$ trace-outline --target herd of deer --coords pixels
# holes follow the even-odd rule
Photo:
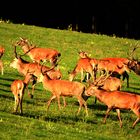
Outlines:
[[[22,104],[25,88],[29,89],[28,88],[29,83],[32,82],[32,93],[30,93],[28,89],[28,94],[32,99],[36,82],[37,83],[42,82],[43,86],[46,90],[49,90],[52,94],[51,98],[47,101],[47,109],[49,109],[50,104],[52,100],[56,98],[58,102],[59,109],[61,108],[60,101],[60,97],[63,97],[64,106],[66,106],[65,96],[71,96],[76,97],[79,103],[79,108],[77,113],[78,115],[83,105],[85,107],[86,115],[88,115],[88,110],[86,102],[89,96],[94,96],[100,101],[104,103],[108,108],[104,120],[104,124],[106,121],[106,119],[109,113],[112,109],[116,109],[117,114],[120,122],[120,127],[122,127],[122,123],[120,115],[120,109],[131,109],[137,117],[131,128],[135,128],[136,123],[140,121],[140,95],[123,91],[121,91],[122,83],[126,77],[127,81],[127,87],[129,87],[129,73],[132,69],[136,74],[140,75],[140,66],[139,62],[132,57],[134,52],[138,47],[135,47],[131,53],[131,58],[106,58],[100,59],[90,58],[86,52],[80,51],[79,54],[79,59],[73,71],[69,72],[69,80],[62,80],[62,73],[57,67],[61,53],[56,50],[48,48],[40,48],[31,44],[27,39],[20,38],[20,40],[13,44],[15,57],[14,60],[10,63],[10,67],[17,69],[20,74],[24,76],[24,80],[14,80],[11,85],[11,90],[14,96],[15,100],[14,113],[17,113],[19,105],[20,109],[20,113],[23,114],[22,108]],[[17,55],[17,46],[20,46],[24,52],[24,54],[28,55],[33,62],[24,61],[21,57],[22,55]],[[73,81],[75,77],[79,73],[81,73],[81,82]],[[0,49],[0,59],[4,53],[4,49],[2,46]],[[49,67],[43,64],[48,60],[52,66]],[[88,85],[83,83],[85,73],[86,74],[86,78]],[[2,75],[3,73],[3,65],[1,60],[0,65],[2,68]]]

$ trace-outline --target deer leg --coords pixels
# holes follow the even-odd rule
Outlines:
[[[34,95],[35,84],[33,84],[32,87],[32,94],[30,96],[32,99]]]
[[[19,100],[20,100],[18,96],[16,97],[15,98],[15,102],[14,113],[17,113],[18,108],[19,104]]]
[[[86,73],[86,80],[88,81],[90,79],[90,75],[87,71]]]
[[[87,104],[86,103],[82,97],[80,96],[76,98],[78,98],[79,106],[79,108],[77,114],[77,116],[80,112],[83,105],[84,105],[87,117],[88,115]]]
[[[1,59],[0,62],[1,75],[3,75],[3,63]]]
[[[19,102],[20,108],[20,114],[22,115],[23,114],[22,105],[22,97],[21,97]]]
[[[140,116],[139,119],[138,117],[134,123],[133,122],[132,128],[134,128],[137,122],[138,123],[140,120]]]
[[[24,93],[24,89],[25,91],[24,86],[23,88],[20,92],[20,102],[19,100],[20,108],[20,113],[22,116],[23,113],[22,104]]]
[[[51,101],[57,97],[54,95],[53,94],[47,103],[47,111],[49,109]]]
[[[30,97],[33,98],[35,86],[36,82],[37,84],[37,79],[34,75],[33,77],[32,86],[32,94],[30,94]]]
[[[61,109],[60,100],[60,96],[58,95],[57,97],[58,105],[59,111]]]
[[[84,75],[83,72],[83,68],[81,71],[81,82],[84,80],[83,75]]]
[[[116,110],[120,124],[121,129],[122,127],[122,121],[120,115],[120,109],[116,109]]]
[[[31,92],[30,94],[28,86],[27,84],[26,89],[29,97],[32,98],[31,96]]]
[[[3,70],[4,72],[3,66],[3,62],[1,65],[1,75],[5,74],[4,73]]]
[[[94,73],[92,69],[89,73],[89,76],[87,80],[91,79],[90,78],[91,75],[93,82],[95,80]]]
[[[127,72],[125,71],[123,74],[123,81],[124,81],[126,77],[127,80],[127,88],[129,88],[129,76]]]
[[[64,96],[62,96],[64,105],[65,108],[66,106],[66,101]]]
[[[109,108],[108,106],[105,117],[104,118],[103,123],[106,123],[106,120],[110,111],[112,110],[112,107]]]
[[[132,110],[138,117],[135,121],[132,126],[132,128],[134,128],[136,124],[140,121],[140,105],[139,103],[137,109],[134,109]]]
[[[96,105],[97,101],[97,98],[95,96],[95,100],[94,102]]]
[[[1,75],[5,74],[4,73],[3,70],[3,66],[1,69]]]

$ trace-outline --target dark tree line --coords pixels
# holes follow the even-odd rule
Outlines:
[[[79,31],[87,33],[95,33],[99,34],[115,35],[121,37],[125,37],[139,39],[140,37],[140,17],[139,10],[140,2],[137,0],[131,1],[133,0],[93,0],[89,1],[89,0],[84,1],[76,0],[72,0],[70,1],[66,1],[62,2],[60,1],[48,3],[37,2],[32,5],[25,5],[26,4],[24,1],[24,5],[20,5],[21,6],[16,5],[16,12],[13,13],[13,11],[9,9],[10,12],[7,15],[5,14],[2,15],[2,11],[0,16],[4,19],[10,19],[12,22],[17,23],[22,23],[35,25],[47,27],[52,28],[67,29],[71,29],[74,31]]]

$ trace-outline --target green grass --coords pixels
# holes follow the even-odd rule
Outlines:
[[[30,99],[26,93],[25,94],[23,104],[23,116],[17,115],[12,114],[14,102],[14,98],[9,87],[14,79],[24,79],[15,69],[9,67],[10,63],[14,57],[14,49],[12,43],[16,41],[21,37],[27,38],[34,44],[40,47],[45,47],[54,48],[60,51],[62,55],[59,67],[63,75],[63,79],[68,79],[68,71],[73,70],[79,57],[78,52],[80,49],[89,53],[91,57],[97,58],[110,57],[128,57],[128,53],[130,52],[137,42],[140,43],[139,40],[130,39],[113,37],[104,35],[90,34],[75,32],[64,30],[59,30],[40,27],[17,24],[7,23],[2,22],[0,25],[0,44],[4,46],[6,50],[4,55],[2,58],[4,65],[4,75],[0,75],[0,139],[7,140],[12,140],[10,139],[19,140],[26,140],[24,139],[33,140],[42,140],[47,139],[54,140],[58,139],[71,140],[88,140],[92,139],[101,140],[118,140],[116,139],[124,140],[129,139],[138,140],[140,135],[140,122],[136,125],[135,129],[131,129],[132,124],[136,118],[135,114],[130,111],[121,111],[121,115],[123,122],[123,128],[120,128],[116,112],[113,111],[111,112],[106,124],[103,124],[102,121],[106,111],[106,106],[98,101],[97,104],[94,104],[94,98],[90,98],[87,102],[88,105],[89,117],[85,117],[85,113],[84,108],[78,116],[76,116],[76,112],[78,108],[77,100],[74,98],[66,98],[67,104],[68,104],[66,108],[62,108],[59,112],[56,100],[52,103],[48,112],[46,112],[46,103],[50,96],[50,92],[44,90],[42,84],[40,83],[36,85],[35,90],[34,98]],[[130,88],[126,88],[126,80],[123,84],[122,90],[140,93],[140,82],[139,84],[140,77],[135,74],[136,73],[130,72]],[[140,50],[138,49],[135,54],[135,57],[139,58]],[[80,74],[75,79],[76,81],[80,81]],[[24,56],[23,58],[30,61],[29,56]],[[23,54],[22,50],[18,49],[18,53]]]

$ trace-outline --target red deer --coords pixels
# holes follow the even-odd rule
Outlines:
[[[13,81],[11,85],[11,90],[14,96],[15,100],[14,113],[17,113],[18,109],[19,106],[20,108],[20,114],[22,115],[23,114],[22,105],[23,98],[26,86],[27,86],[29,82],[32,77],[33,76],[29,73],[27,73],[27,74],[24,79],[25,80],[20,80],[18,79]]]
[[[76,75],[76,74],[81,73],[81,83],[84,79],[84,73],[85,71],[87,76],[86,79],[89,80],[90,79],[90,75],[93,80],[94,81],[96,77],[95,78],[96,68],[95,66],[93,70],[93,68],[91,64],[90,65],[90,60],[92,60],[88,57],[85,57],[85,52],[79,52],[80,59],[78,61],[73,71],[69,72],[69,80],[72,81]]]
[[[100,79],[102,81],[97,84],[99,84],[101,89],[103,89],[107,91],[111,91],[120,90],[122,86],[122,83],[120,79],[116,77],[113,77],[109,76],[106,80],[105,77],[103,77]],[[98,79],[98,77],[94,83],[96,83],[96,81],[100,80]]]
[[[40,61],[48,61],[52,64],[50,65],[55,65],[57,63],[58,59],[61,55],[61,53],[54,49],[48,48],[43,48],[37,47],[33,45],[31,45],[27,39],[20,38],[20,40],[16,42],[15,46],[16,45],[21,46],[25,54],[26,53],[31,59],[31,61],[32,59],[34,63],[35,62],[40,63]]]
[[[138,75],[140,75],[140,63],[138,59],[134,58],[134,56],[133,56],[135,51],[136,51],[137,48],[139,48],[138,44],[136,47],[134,47],[132,51],[129,55],[129,61],[126,65],[135,73]]]
[[[3,63],[1,59],[3,55],[5,52],[5,48],[4,47],[0,45],[0,65],[1,73],[3,76],[4,70]]]
[[[78,115],[83,105],[84,105],[86,113],[87,116],[88,114],[88,112],[86,103],[82,97],[83,92],[84,94],[85,89],[85,85],[79,82],[75,82],[67,80],[54,80],[50,79],[46,72],[42,72],[41,70],[42,74],[40,76],[39,81],[42,82],[44,88],[52,93],[52,95],[48,102],[47,103],[47,111],[49,108],[50,104],[53,99],[57,98],[58,103],[58,107],[59,109],[61,108],[60,103],[60,96],[64,97],[67,96],[72,97],[76,97],[78,100],[79,104],[79,108],[77,114]]]
[[[85,58],[90,59],[90,62],[94,70],[96,67],[96,72],[97,70],[100,71],[111,71],[109,72],[115,71],[112,74],[112,76],[117,76],[119,79],[122,74],[123,78],[123,82],[126,77],[127,81],[127,87],[129,87],[129,77],[128,72],[129,74],[130,70],[128,66],[125,64],[128,64],[129,60],[130,59],[124,58],[105,58],[99,59],[91,58],[87,55],[89,54],[83,51],[80,51],[79,54],[81,58]],[[96,73],[95,72],[94,76],[96,80]]]
[[[93,67],[95,67],[96,64],[97,66],[97,71],[107,71],[112,73],[112,77],[113,76],[120,78],[122,75],[123,77],[123,82],[126,77],[127,80],[127,87],[129,87],[129,77],[128,72],[129,74],[130,70],[126,65],[123,65],[120,67],[117,65],[113,63],[108,60],[104,60],[98,59],[99,60],[95,59],[91,59],[91,60],[90,62]]]
[[[85,95],[88,96],[95,96],[99,101],[104,103],[108,107],[106,113],[105,118],[104,116],[104,121],[102,122],[106,123],[106,120],[110,111],[113,109],[116,109],[117,114],[119,119],[120,125],[121,128],[122,126],[122,121],[120,115],[120,109],[127,109],[125,110],[131,109],[135,114],[138,118],[135,120],[132,126],[132,128],[134,128],[137,122],[138,123],[140,120],[140,95],[134,94],[133,92],[133,94],[128,92],[118,91],[108,91],[101,89],[99,89],[98,84],[97,85],[93,85],[89,86],[85,92]]]
[[[92,83],[89,84],[92,85],[92,84],[97,85],[98,83],[98,88],[108,91],[112,91],[121,90],[122,84],[122,82],[119,78],[115,77],[111,77],[111,74],[107,75],[109,74],[106,75],[106,73],[102,75],[98,78]],[[97,102],[97,98],[95,98],[95,104]],[[87,99],[89,98],[85,96],[86,101]]]
[[[18,70],[19,73],[25,76],[27,72],[32,72],[33,76],[34,76],[33,79],[32,92],[31,97],[33,97],[33,94],[35,85],[38,81],[38,77],[40,76],[41,72],[41,65],[37,63],[34,63],[28,62],[24,60],[19,56],[17,56],[16,48],[15,46],[14,54],[15,52],[15,57],[13,61],[10,63],[10,67],[12,67]],[[60,70],[51,69],[47,74],[49,75],[51,79],[60,79],[62,76],[62,74]],[[50,69],[50,68],[44,65],[43,64],[42,70],[45,71],[49,69]]]
[[[72,81],[76,75],[76,74],[81,73],[81,83],[84,79],[84,70],[87,74],[87,80],[89,80],[89,73],[92,78],[94,82],[94,75],[93,77],[94,73],[94,72],[89,60],[85,58],[80,58],[82,59],[78,59],[80,60],[78,61],[76,66],[75,67],[73,71],[69,72],[69,80]]]

